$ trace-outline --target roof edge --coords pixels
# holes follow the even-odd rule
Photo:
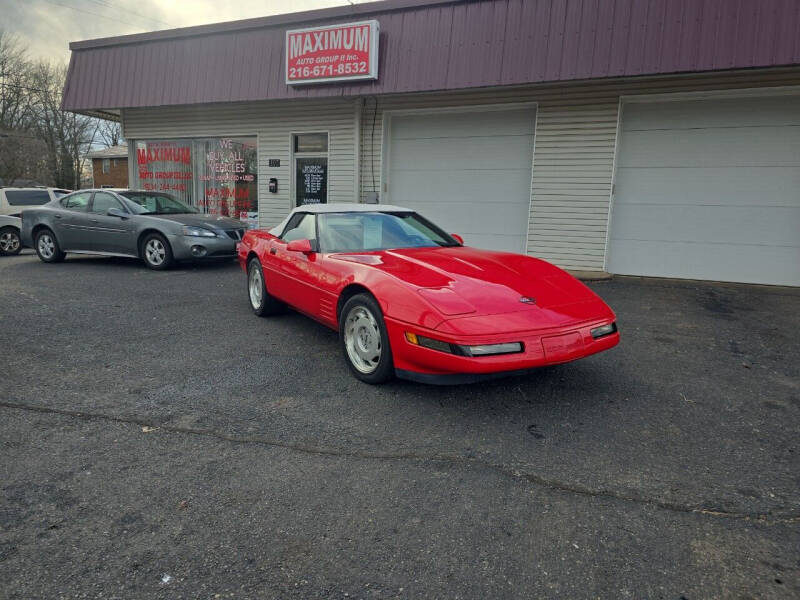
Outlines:
[[[359,4],[347,4],[335,7],[245,19],[149,32],[71,42],[68,47],[72,51],[161,40],[182,38],[246,30],[281,26],[298,23],[305,23],[339,17],[349,17],[380,12],[391,12],[420,7],[460,3],[466,0],[381,0]]]

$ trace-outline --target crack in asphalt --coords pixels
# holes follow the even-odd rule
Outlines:
[[[256,436],[244,436],[227,434],[215,430],[160,424],[144,418],[117,416],[26,404],[0,401],[0,407],[40,413],[58,415],[87,420],[98,420],[140,426],[172,433],[202,436],[239,444],[254,444],[285,449],[310,455],[377,460],[388,460],[448,463],[461,466],[466,465],[486,468],[511,478],[528,482],[551,490],[593,498],[602,498],[650,506],[674,512],[748,521],[766,525],[800,523],[800,513],[783,513],[779,512],[761,513],[736,512],[650,498],[601,488],[597,489],[547,478],[536,474],[525,472],[500,464],[477,458],[451,454],[426,454],[410,452],[392,452],[345,450],[278,441]]]

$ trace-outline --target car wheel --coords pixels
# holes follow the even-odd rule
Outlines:
[[[357,294],[348,300],[342,310],[340,320],[340,339],[345,357],[352,372],[358,379],[371,384],[379,384],[391,379],[394,373],[392,355],[387,332],[381,310],[374,298],[367,294]]]
[[[252,309],[255,314],[262,317],[273,315],[281,312],[284,308],[284,304],[274,298],[267,292],[262,268],[259,259],[254,257],[249,260],[247,268],[247,280],[248,298]]]
[[[173,257],[170,245],[166,239],[161,234],[155,233],[150,233],[142,240],[141,247],[141,255],[147,267],[154,270],[167,270],[173,263]]]
[[[22,247],[20,239],[19,230],[11,226],[0,229],[0,255],[7,256],[19,254]]]
[[[47,229],[43,229],[36,234],[34,246],[38,256],[43,262],[52,263],[63,261],[65,254],[61,249],[55,236],[51,230]]]

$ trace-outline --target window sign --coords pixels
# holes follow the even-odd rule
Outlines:
[[[204,213],[236,217],[252,222],[257,216],[257,153],[255,137],[229,137],[192,139],[136,141],[136,167],[137,187],[149,191],[168,192],[180,200]]]
[[[318,133],[302,133],[293,135],[293,145],[295,180],[295,206],[310,204],[327,204],[328,160],[328,132],[322,132]]]
[[[296,205],[299,206],[309,204],[327,204],[327,157],[299,157],[295,159],[296,167]]]

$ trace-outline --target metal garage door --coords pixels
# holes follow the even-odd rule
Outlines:
[[[607,269],[614,273],[800,286],[800,96],[784,96],[768,98],[725,99],[633,104],[624,105],[615,192],[609,236]]]
[[[475,112],[446,112],[408,116],[395,116],[391,119],[387,162],[388,202],[414,209],[448,230],[462,235],[468,245],[492,249],[524,252],[528,225],[535,118],[535,109],[531,107],[523,110],[499,110]]]

